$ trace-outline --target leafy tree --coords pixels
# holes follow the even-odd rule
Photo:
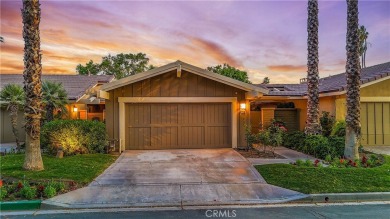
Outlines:
[[[40,46],[40,32],[39,28],[41,12],[39,0],[23,0],[22,14],[23,28],[23,36],[25,44],[24,49],[24,70],[23,75],[24,77],[25,105],[24,109],[26,122],[25,126],[26,134],[26,146],[25,159],[23,168],[27,170],[43,170],[44,168],[41,154],[40,143],[40,130],[42,97],[41,86],[41,77],[42,71],[41,58],[42,58]]]
[[[365,60],[366,62],[366,54],[368,46],[368,42],[367,41],[369,33],[367,31],[365,27],[365,26],[361,25],[359,29],[359,56],[361,56],[361,67],[364,68],[366,67]]]
[[[99,64],[95,63],[91,60],[84,65],[79,64],[76,68],[76,70],[79,74],[84,75],[92,74],[95,75],[99,74],[114,75],[116,79],[118,79],[133,75],[142,72],[155,68],[153,65],[149,65],[149,60],[144,53],[139,53],[135,54],[129,53],[127,54],[122,53],[115,55],[109,55],[102,58],[102,62]]]
[[[266,76],[263,80],[262,84],[269,84],[270,83],[270,79],[267,77]]]
[[[207,70],[215,73],[229,77],[246,83],[251,83],[249,80],[248,76],[246,71],[242,71],[225,63],[225,64],[212,67],[207,67]]]
[[[8,112],[9,110],[10,120],[11,118],[12,131],[14,135],[18,152],[20,149],[20,142],[18,136],[18,131],[17,127],[18,121],[18,114],[19,110],[23,107],[25,98],[25,94],[22,87],[20,85],[12,84],[6,84],[0,92],[0,97],[1,103],[4,108],[5,106]]]
[[[307,67],[308,65],[307,82],[307,87],[308,85],[307,94],[308,98],[307,103],[307,114],[305,132],[306,134],[313,135],[321,134],[321,127],[319,121],[319,78],[318,65],[319,61],[318,52],[318,28],[319,24],[318,19],[318,0],[308,0],[308,16],[307,25],[308,37],[307,42],[308,46]]]
[[[44,104],[46,113],[46,121],[49,122],[53,120],[54,118],[54,110],[61,110],[62,113],[67,112],[66,105],[68,103],[68,99],[66,91],[63,87],[61,83],[46,81],[45,80],[42,84],[42,95],[43,99],[42,100]]]
[[[346,100],[347,104],[346,127],[345,149],[344,154],[347,158],[354,160],[359,158],[358,149],[360,145],[361,130],[360,119],[360,76],[361,70],[359,60],[359,35],[358,12],[358,0],[347,0],[347,25],[346,44],[347,60],[346,69],[347,85]]]
[[[95,75],[99,74],[101,70],[100,68],[100,64],[96,64],[91,59],[85,66],[81,65],[82,64],[77,65],[76,70],[80,75]]]

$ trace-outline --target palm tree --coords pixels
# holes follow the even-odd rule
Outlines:
[[[40,35],[39,26],[41,13],[39,0],[23,0],[22,14],[23,26],[23,36],[25,44],[24,49],[24,70],[23,74],[24,78],[24,89],[26,97],[24,110],[26,122],[25,126],[26,134],[26,146],[25,159],[23,168],[27,170],[44,170],[41,153],[40,144],[40,126],[42,101],[41,82],[42,65],[41,64]]]
[[[11,119],[12,131],[14,135],[18,152],[20,149],[20,141],[19,141],[17,125],[18,125],[18,113],[20,109],[23,105],[24,103],[25,95],[23,89],[20,85],[12,84],[6,84],[0,92],[0,98],[2,106],[6,107],[7,111],[9,111],[10,119]]]
[[[344,153],[345,157],[352,159],[358,159],[359,157],[358,148],[360,145],[361,128],[360,121],[360,74],[361,70],[359,60],[359,35],[358,12],[358,0],[347,0],[347,23],[346,46],[347,55],[346,68],[347,85],[346,100],[347,104],[346,127],[345,152]]]
[[[307,82],[308,87],[307,94],[308,98],[307,105],[307,115],[305,131],[306,134],[312,135],[321,134],[321,127],[319,121],[319,78],[318,65],[319,61],[318,54],[318,28],[319,24],[318,19],[318,0],[308,0],[308,19],[307,23],[308,39],[308,58],[307,67],[308,65]]]
[[[366,62],[366,54],[368,46],[368,42],[367,41],[369,33],[367,31],[365,27],[365,26],[361,25],[359,29],[359,56],[361,56],[361,67],[364,68],[366,67],[365,60]]]
[[[44,81],[42,84],[42,88],[43,102],[45,106],[46,116],[46,121],[49,122],[53,120],[54,118],[54,110],[56,109],[60,109],[62,113],[67,111],[66,106],[68,102],[67,94],[61,83],[52,82],[48,81]]]

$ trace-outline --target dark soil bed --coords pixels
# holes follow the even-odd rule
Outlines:
[[[268,150],[264,153],[263,149],[258,149],[254,148],[249,150],[241,149],[236,149],[236,151],[240,153],[240,154],[246,158],[256,158],[273,159],[286,159],[286,158],[275,153],[275,155],[271,152],[273,151],[268,151]]]

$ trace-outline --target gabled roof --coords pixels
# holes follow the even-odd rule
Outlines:
[[[166,73],[173,70],[177,70],[179,67],[182,70],[187,71],[194,74],[220,82],[246,91],[255,91],[266,94],[268,93],[268,89],[263,86],[257,86],[239,81],[207,70],[200,68],[178,60],[178,61],[144,72],[135,75],[120,79],[103,85],[101,89],[103,91],[108,91],[130,84],[150,78],[159,75]]]
[[[267,84],[266,87],[270,89],[269,96],[305,96],[307,92],[307,83],[301,84]],[[373,82],[389,77],[390,80],[390,62],[380,64],[364,68],[361,71],[361,86],[370,82]],[[319,89],[320,93],[325,93],[338,92],[346,90],[347,83],[346,80],[346,73],[341,73],[339,74],[319,79]]]
[[[62,83],[63,87],[67,92],[69,100],[77,100],[83,96],[86,92],[88,90],[98,84],[107,83],[113,80],[115,76],[109,75],[89,75],[91,76],[83,75],[48,75],[42,74],[42,81],[47,81],[58,82]],[[23,86],[23,74],[0,74],[0,90],[7,84],[18,84]]]

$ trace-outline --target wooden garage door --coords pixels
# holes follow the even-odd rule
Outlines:
[[[158,103],[154,104],[126,104],[126,149],[173,149],[196,148],[218,148],[231,147],[231,107],[230,103],[205,103],[171,104]]]
[[[375,102],[377,103],[371,102],[373,103],[361,103],[361,114],[362,136],[362,145],[367,146],[375,146],[390,145],[390,103],[386,102]]]

